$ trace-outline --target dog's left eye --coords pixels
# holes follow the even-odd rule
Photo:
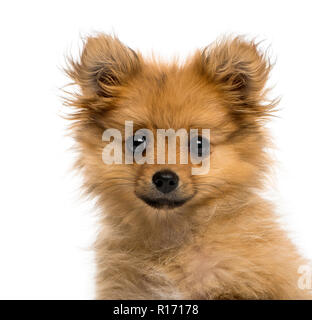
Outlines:
[[[147,141],[145,136],[136,135],[131,137],[127,139],[127,145],[130,151],[134,152],[132,153],[138,152],[142,152],[146,149]]]
[[[209,140],[201,136],[197,136],[199,137],[194,137],[190,142],[190,150],[195,156],[200,157],[204,157],[208,155],[210,151],[210,145]]]

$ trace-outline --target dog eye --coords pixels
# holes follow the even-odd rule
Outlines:
[[[199,157],[204,157],[208,155],[210,151],[210,145],[209,140],[201,136],[196,136],[198,137],[194,137],[190,142],[190,152],[196,156]]]
[[[147,141],[146,136],[136,135],[129,138],[128,138],[127,142],[127,146],[131,152],[132,151],[133,153],[138,152],[142,152],[146,149],[147,143]]]

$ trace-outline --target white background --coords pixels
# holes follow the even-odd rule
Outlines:
[[[157,1],[3,1],[0,6],[1,41],[0,58],[0,189],[0,298],[78,299],[93,298],[93,274],[94,270],[92,251],[88,250],[96,231],[94,210],[90,201],[81,200],[79,189],[80,178],[69,171],[74,156],[68,149],[72,143],[71,139],[64,136],[66,123],[60,116],[62,109],[59,89],[68,82],[60,70],[64,63],[64,55],[69,52],[77,55],[80,37],[95,31],[114,32],[129,46],[148,54],[153,50],[160,55],[167,58],[177,54],[184,57],[196,48],[205,46],[223,33],[244,34],[266,40],[263,45],[270,46],[272,55],[277,61],[270,83],[276,85],[273,94],[282,96],[279,117],[271,125],[277,148],[275,156],[280,162],[276,171],[275,186],[278,191],[274,194],[287,227],[291,230],[295,240],[307,257],[312,258],[312,196],[311,147],[312,107],[311,102],[312,76],[311,1]]]

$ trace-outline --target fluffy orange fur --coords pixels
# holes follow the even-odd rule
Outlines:
[[[267,101],[265,86],[271,67],[266,55],[261,53],[256,44],[241,37],[221,39],[203,50],[199,50],[182,65],[174,61],[170,64],[145,58],[120,42],[117,38],[101,34],[86,39],[79,61],[70,60],[66,72],[81,90],[67,99],[67,105],[74,109],[70,116],[71,121],[71,132],[77,143],[78,155],[77,167],[82,170],[84,177],[84,187],[87,193],[95,197],[101,210],[99,233],[95,245],[97,271],[96,280],[96,298],[101,299],[295,299],[306,298],[307,294],[297,286],[298,266],[306,263],[278,223],[273,205],[259,195],[265,184],[265,178],[272,163],[265,150],[269,141],[264,125],[274,109],[276,101]],[[133,120],[135,130],[141,128],[155,129],[211,128],[210,172],[204,175],[191,175],[192,164],[185,165],[131,164],[105,165],[102,160],[102,150],[106,143],[102,141],[102,133],[107,128],[115,128],[124,132],[124,120]],[[179,177],[179,188],[180,196],[192,198],[180,207],[155,209],[144,202],[138,196],[148,195],[152,186],[151,180],[154,173],[163,168],[173,170]]]

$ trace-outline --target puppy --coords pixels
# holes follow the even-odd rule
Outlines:
[[[272,162],[266,152],[269,141],[264,125],[272,113],[277,102],[267,100],[265,86],[271,67],[270,63],[254,42],[250,42],[241,37],[222,39],[202,50],[198,50],[182,65],[176,62],[169,64],[145,58],[109,35],[100,34],[86,39],[79,62],[70,58],[66,72],[80,90],[68,97],[66,104],[74,110],[69,116],[71,123],[70,130],[77,144],[78,158],[76,165],[83,172],[85,192],[95,197],[101,211],[99,232],[94,247],[96,255],[96,298],[101,299],[297,299],[306,298],[307,294],[298,288],[298,267],[306,262],[278,224],[273,205],[259,195],[262,190]],[[209,171],[194,175],[192,169],[201,167],[199,163],[170,163],[166,155],[164,164],[156,161],[156,142],[148,156],[152,161],[125,163],[125,152],[129,151],[128,140],[125,136],[125,122],[132,123],[134,132],[143,128],[156,136],[157,129],[184,129],[188,132],[192,129],[209,129],[209,140],[197,135],[197,156],[204,151],[204,141],[209,141]],[[121,163],[104,163],[103,151],[112,141],[103,138],[103,132],[111,128],[120,131]],[[140,148],[142,155],[147,152],[148,140],[144,135],[130,136],[130,153]],[[181,152],[177,149],[175,153],[178,157]],[[193,154],[190,147],[188,158]]]

